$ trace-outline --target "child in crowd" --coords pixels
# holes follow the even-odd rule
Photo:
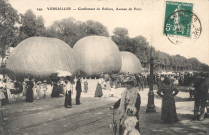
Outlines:
[[[88,82],[86,80],[84,83],[84,92],[87,93],[88,91]]]
[[[125,121],[124,123],[125,127],[124,135],[140,135],[139,131],[135,128],[137,121],[138,121],[136,117],[134,116],[130,116],[132,117],[128,117]]]
[[[42,87],[42,83],[43,82],[39,81],[36,83],[36,87],[37,99],[39,99],[41,94]]]

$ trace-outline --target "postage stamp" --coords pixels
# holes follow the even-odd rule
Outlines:
[[[185,38],[190,39],[198,39],[201,33],[202,27],[201,28],[201,23],[199,19],[193,12],[193,4],[191,3],[185,3],[179,2],[167,1],[166,4],[165,16],[164,23],[164,29],[163,34],[167,36],[170,41],[175,44],[178,44],[182,42]]]

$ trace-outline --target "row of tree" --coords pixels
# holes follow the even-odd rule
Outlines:
[[[50,26],[46,28],[44,24],[44,20],[42,16],[36,16],[31,10],[27,10],[25,14],[20,14],[15,10],[13,8],[9,3],[3,0],[0,0],[0,41],[1,55],[3,59],[5,56],[5,51],[9,45],[10,46],[14,47],[23,40],[29,37],[36,36],[42,36],[58,38],[68,43],[72,47],[80,39],[86,36],[97,35],[109,37],[109,34],[106,27],[102,24],[98,22],[90,20],[85,22],[78,21],[73,18],[69,18],[58,21],[56,21]],[[148,67],[149,63],[151,48],[149,43],[145,37],[139,35],[133,38],[129,38],[128,29],[118,27],[114,29],[113,34],[111,38],[118,46],[121,51],[128,51],[134,53],[140,60],[143,66],[144,67]],[[185,57],[178,55],[172,56],[166,53],[154,50],[155,58],[155,70],[196,70],[209,71],[209,66],[200,62],[196,58],[192,58],[186,59]]]

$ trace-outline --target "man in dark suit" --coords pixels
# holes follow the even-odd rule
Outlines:
[[[81,104],[80,101],[81,91],[82,93],[81,80],[79,76],[78,79],[76,83],[76,105],[80,105]]]
[[[204,119],[205,113],[205,109],[208,98],[208,90],[209,88],[208,79],[204,78],[206,77],[200,77],[202,78],[197,78],[197,79],[194,86],[195,90],[195,94],[194,96],[195,102],[195,106],[194,111],[195,119],[197,119],[201,121],[205,120]]]

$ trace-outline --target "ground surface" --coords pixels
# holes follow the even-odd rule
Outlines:
[[[120,95],[124,88],[113,90],[114,97],[109,97],[109,90],[103,90],[104,96],[101,98],[94,98],[94,94],[97,80],[88,80],[89,84],[89,89],[88,93],[82,93],[81,98],[82,105],[75,105],[75,90],[73,96],[73,107],[69,109],[63,107],[64,101],[64,97],[56,98],[49,98],[50,90],[48,92],[48,97],[45,99],[36,100],[32,103],[26,103],[22,101],[15,103],[10,104],[3,107],[3,111],[4,115],[8,118],[3,126],[1,126],[1,134],[10,135],[57,135],[61,134],[66,135],[111,135],[112,133],[109,125],[112,119],[112,112],[109,108],[112,104],[120,98]],[[148,114],[145,112],[147,103],[148,87],[144,91],[140,91],[142,102],[140,112],[140,127],[142,135],[205,135],[209,134],[209,118],[202,122],[192,120],[193,116],[193,108],[194,102],[187,100],[189,95],[187,90],[183,87],[179,87],[180,91],[176,98],[176,102],[177,112],[179,116],[180,122],[173,124],[165,124],[160,121],[161,98],[156,95],[156,90],[154,90],[155,94],[155,104],[157,112]]]

